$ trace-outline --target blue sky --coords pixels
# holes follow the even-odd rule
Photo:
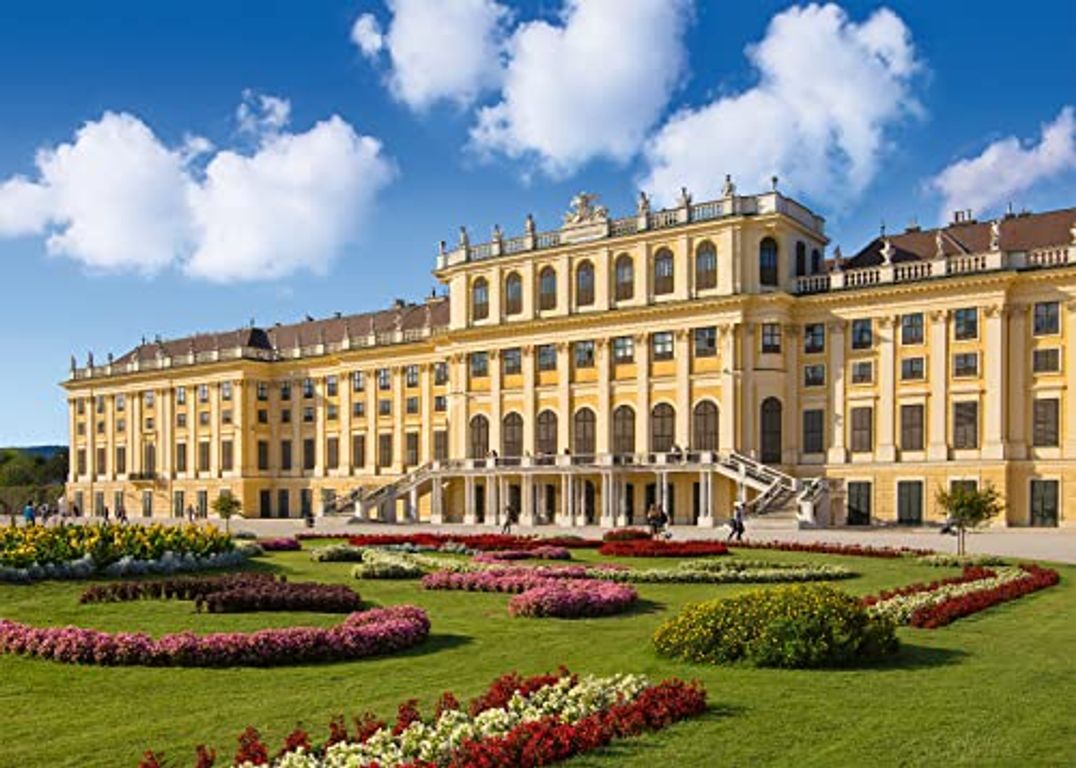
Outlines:
[[[67,441],[61,381],[70,355],[121,353],[144,337],[187,333],[378,308],[396,297],[418,298],[429,292],[435,245],[466,223],[474,239],[486,239],[494,222],[514,234],[532,211],[540,228],[555,226],[572,193],[595,190],[616,215],[632,209],[640,186],[666,200],[685,182],[699,200],[711,196],[728,170],[747,193],[777,172],[783,188],[827,216],[830,235],[848,254],[875,234],[881,221],[900,229],[913,217],[929,226],[956,202],[988,217],[1010,201],[1037,210],[1076,205],[1076,131],[1069,105],[1076,103],[1076,25],[1066,2],[849,3],[822,8],[761,1],[735,4],[684,0],[586,0],[515,3],[486,1],[258,2],[7,3],[0,10],[0,155],[0,263],[4,264],[0,336],[7,363],[0,381],[0,445]]]

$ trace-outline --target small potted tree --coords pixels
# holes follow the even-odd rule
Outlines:
[[[225,521],[226,532],[230,534],[230,519],[241,512],[241,502],[234,496],[230,493],[226,492],[220,494],[212,503],[212,507],[214,511],[219,517]]]
[[[965,538],[967,530],[976,528],[985,524],[1005,510],[1000,494],[994,486],[988,483],[983,489],[962,484],[957,484],[948,490],[941,488],[936,495],[936,501],[946,512],[948,517],[947,524],[957,531],[958,555],[964,555],[966,546]]]

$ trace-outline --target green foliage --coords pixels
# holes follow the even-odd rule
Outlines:
[[[944,509],[958,532],[958,553],[962,555],[965,550],[965,534],[967,530],[976,528],[1004,512],[1004,506],[1000,494],[993,485],[988,484],[982,488],[957,483],[950,489],[941,488],[937,491],[936,498],[938,505]]]
[[[678,615],[662,624],[654,635],[654,646],[664,655],[700,663],[728,663],[742,661],[764,667],[805,668],[842,665],[877,658],[897,650],[894,624],[872,618],[857,598],[827,585],[791,585],[774,588],[755,590],[734,597],[689,605]]]
[[[16,449],[1,449],[0,454],[0,488],[20,486],[40,486],[65,482],[68,470],[68,454],[66,450],[59,451],[48,457]]]
[[[226,530],[230,532],[230,519],[241,512],[241,503],[238,498],[229,493],[222,493],[211,503],[211,507],[218,516],[225,521]]]

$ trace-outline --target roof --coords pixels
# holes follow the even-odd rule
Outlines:
[[[882,250],[886,239],[893,248],[893,263],[935,259],[938,254],[939,234],[943,253],[948,256],[969,253],[982,253],[990,250],[992,221],[953,223],[945,227],[926,230],[909,230],[902,233],[877,237],[852,257],[845,259],[841,266],[845,269],[875,266],[883,263]],[[998,220],[1000,227],[999,250],[1009,252],[1029,251],[1038,248],[1070,244],[1073,240],[1073,230],[1076,225],[1076,207],[1036,214],[1008,215]]]
[[[399,330],[403,332],[444,327],[449,323],[449,301],[447,297],[439,297],[420,304],[399,304],[388,309],[365,313],[335,316],[323,319],[314,319],[292,324],[277,324],[268,328],[254,326],[230,331],[207,333],[174,339],[144,342],[115,360],[115,364],[124,364],[136,360],[154,360],[157,356],[176,357],[222,349],[242,347],[268,350],[285,350],[316,344],[338,344],[345,338],[365,337]]]

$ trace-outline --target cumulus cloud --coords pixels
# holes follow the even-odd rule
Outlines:
[[[688,0],[566,0],[558,25],[536,20],[519,26],[508,43],[508,58],[500,101],[480,110],[470,139],[481,152],[536,158],[547,173],[559,177],[570,173],[589,160],[601,157],[623,162],[633,157],[665,108],[681,74],[685,58],[683,34],[692,9]]]
[[[268,133],[274,133],[285,127],[290,122],[291,105],[290,100],[266,94],[256,93],[248,89],[243,92],[243,97],[236,113],[237,124],[241,132],[257,136]]]
[[[993,142],[976,157],[959,160],[948,166],[930,181],[930,186],[942,195],[941,221],[945,221],[951,211],[968,208],[978,211],[986,211],[1010,200],[1013,195],[1026,191],[1038,183],[1076,169],[1076,113],[1072,106],[1065,106],[1054,121],[1043,125],[1038,143],[1023,144],[1018,138],[1012,136]]]
[[[143,122],[131,114],[109,112],[81,127],[71,141],[38,152],[36,178],[14,177],[0,182],[0,237],[44,235],[48,253],[73,259],[96,271],[154,273],[175,265],[192,275],[218,281],[276,278],[304,268],[320,272],[339,251],[356,238],[363,213],[393,174],[377,140],[359,135],[345,121],[335,116],[302,133],[287,133],[285,100],[256,101],[258,109],[249,113],[260,134],[256,148],[245,154],[232,150],[215,151],[207,140],[188,136],[179,147],[169,147]],[[204,170],[195,164],[204,158]]]
[[[500,56],[507,24],[511,15],[508,8],[493,0],[387,0],[392,18],[385,33],[373,14],[362,14],[352,27],[351,39],[367,58],[377,61],[385,50],[390,58],[388,83],[395,98],[415,111],[424,111],[438,101],[453,102],[462,106],[470,105],[485,91],[498,86],[501,74]]]
[[[698,109],[687,109],[671,117],[649,141],[645,151],[648,169],[641,184],[666,202],[685,184],[698,196],[717,195],[725,174],[732,173],[742,188],[763,189],[772,175],[780,175],[784,189],[843,202],[859,196],[875,177],[887,146],[887,131],[921,110],[912,91],[920,66],[910,32],[902,20],[890,10],[881,8],[860,24],[851,20],[843,9],[833,4],[789,8],[772,19],[764,38],[745,52],[758,75],[757,85],[741,92],[723,95]]]

